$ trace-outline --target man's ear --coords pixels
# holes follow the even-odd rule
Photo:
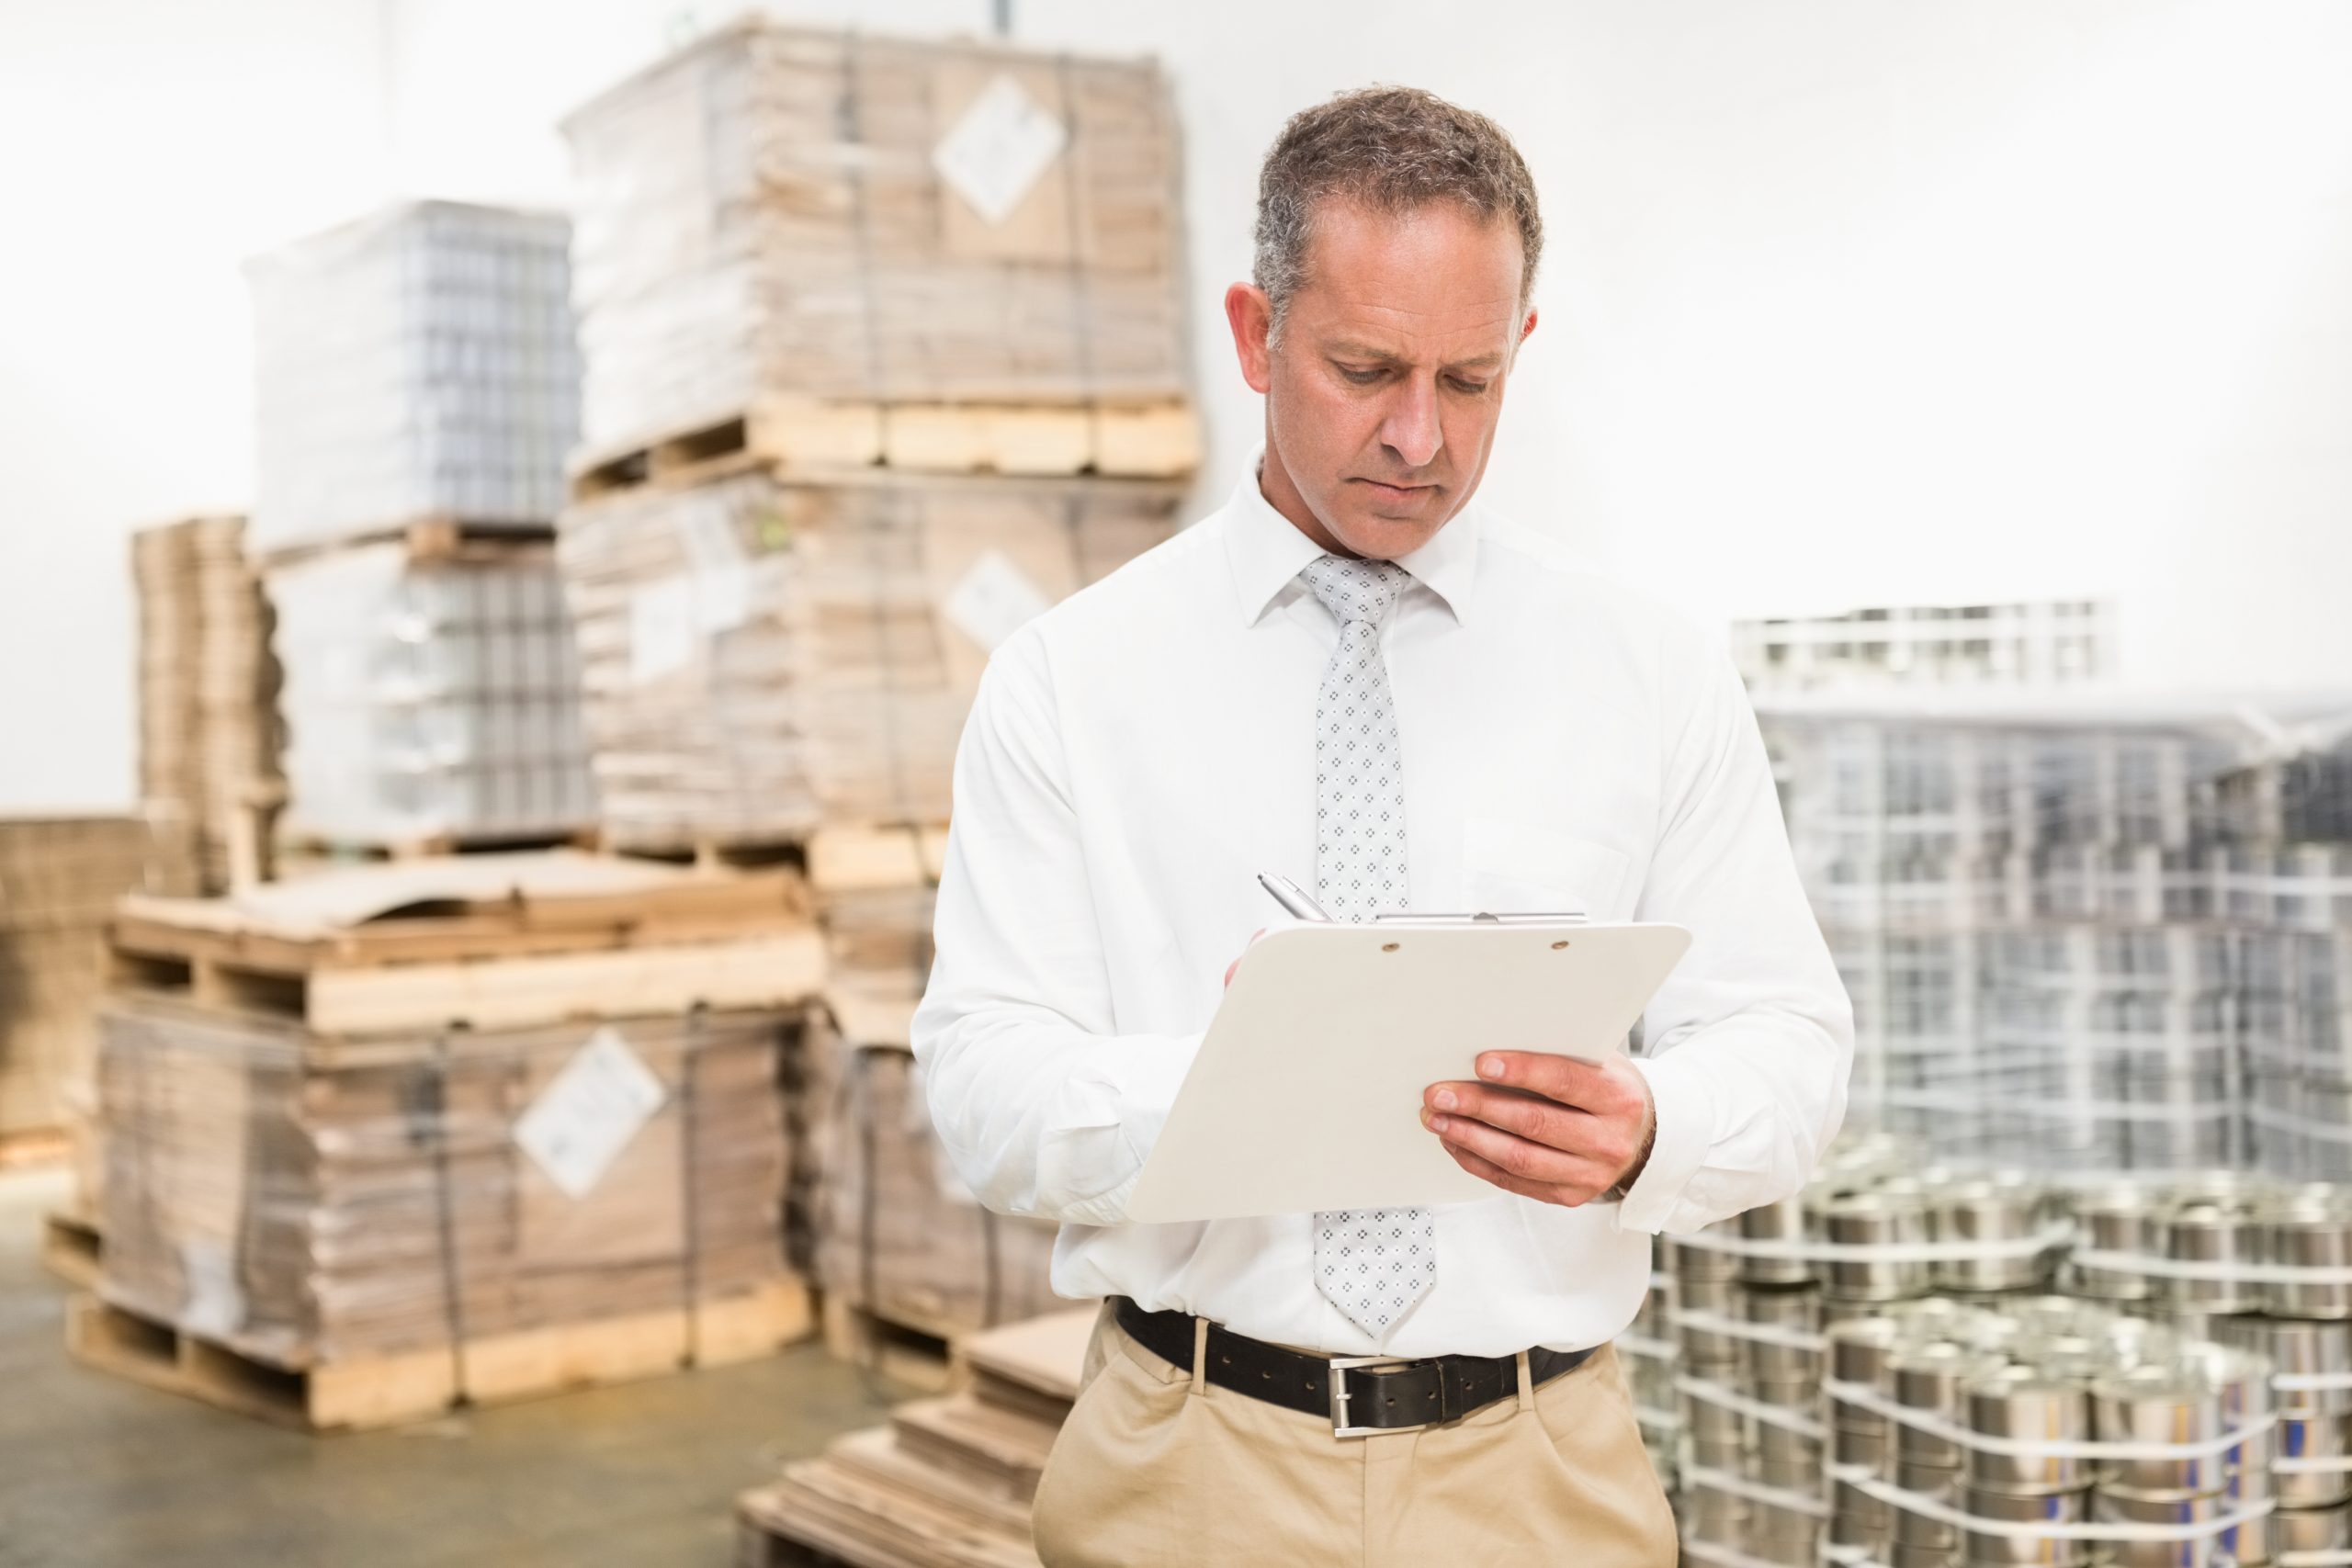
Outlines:
[[[1521,344],[1533,333],[1538,323],[1538,311],[1532,304],[1526,311],[1517,343]]]
[[[1225,306],[1241,373],[1250,389],[1263,395],[1272,382],[1268,337],[1272,322],[1271,301],[1263,290],[1248,283],[1234,283],[1225,294]]]

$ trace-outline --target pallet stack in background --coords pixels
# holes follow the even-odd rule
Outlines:
[[[780,1208],[791,1151],[780,1089],[824,964],[800,879],[791,873],[707,873],[561,851],[428,859],[331,871],[220,899],[126,898],[111,930],[116,983],[103,1010],[98,1106],[107,1129],[103,1262],[96,1295],[75,1306],[68,1341],[80,1358],[119,1374],[312,1429],[379,1426],[490,1402],[764,1354],[810,1331],[809,1292],[784,1258]]]
[[[594,812],[579,717],[577,665],[552,557],[553,519],[563,500],[562,463],[577,434],[578,366],[569,311],[568,224],[558,217],[441,202],[406,203],[286,247],[249,265],[257,340],[256,497],[245,547],[263,568],[284,675],[286,836],[310,851],[406,852],[569,837],[592,828]]]
[[[1153,64],[1034,54],[986,44],[901,41],[747,20],[722,28],[607,92],[567,120],[578,179],[572,272],[583,358],[583,438],[558,548],[578,634],[603,834],[614,849],[713,863],[789,856],[807,864],[833,970],[797,1100],[812,1151],[790,1204],[798,1245],[820,1270],[834,1347],[873,1359],[913,1341],[937,1353],[971,1330],[1045,1305],[1048,1228],[988,1216],[941,1172],[906,1040],[924,979],[955,748],[986,658],[1022,622],[1171,536],[1198,447],[1185,335],[1179,152],[1166,82]]]
[[[244,519],[214,515],[142,529],[132,537],[131,561],[138,628],[139,799],[155,842],[145,891],[176,895],[216,894],[260,876],[268,822],[284,792],[278,760],[282,740],[277,708],[278,669],[269,646],[272,624],[258,578],[244,554]]]
[[[589,492],[741,448],[790,465],[1004,472],[1184,474],[1198,455],[1185,325],[1179,140],[1167,84],[1154,63],[1034,53],[984,43],[896,39],[747,20],[723,28],[586,104],[567,120],[577,175],[575,292],[585,369],[581,480]]]

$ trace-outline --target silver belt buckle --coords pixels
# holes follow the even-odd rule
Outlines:
[[[1363,1437],[1375,1434],[1411,1431],[1433,1424],[1425,1422],[1392,1427],[1350,1426],[1347,1420],[1347,1411],[1351,1396],[1346,1390],[1346,1373],[1351,1370],[1371,1367],[1399,1367],[1409,1364],[1412,1359],[1389,1356],[1343,1356],[1329,1358],[1329,1395],[1334,1437],[1345,1438]]]

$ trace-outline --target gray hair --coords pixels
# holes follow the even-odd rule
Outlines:
[[[1305,283],[1313,213],[1317,202],[1331,197],[1352,200],[1385,213],[1404,214],[1438,202],[1453,202],[1482,220],[1511,220],[1522,246],[1521,303],[1532,291],[1544,234],[1533,180],[1515,144],[1494,120],[1417,88],[1375,86],[1347,92],[1291,117],[1269,151],[1261,167],[1252,280],[1270,297],[1272,341],[1278,338],[1291,297]]]

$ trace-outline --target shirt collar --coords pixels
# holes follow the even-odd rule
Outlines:
[[[1326,552],[1264,498],[1259,483],[1263,447],[1252,454],[1227,510],[1226,547],[1244,626],[1254,626],[1282,592],[1311,562]],[[1459,624],[1465,623],[1476,576],[1481,523],[1480,510],[1474,504],[1464,507],[1419,549],[1396,561],[1446,604]]]

